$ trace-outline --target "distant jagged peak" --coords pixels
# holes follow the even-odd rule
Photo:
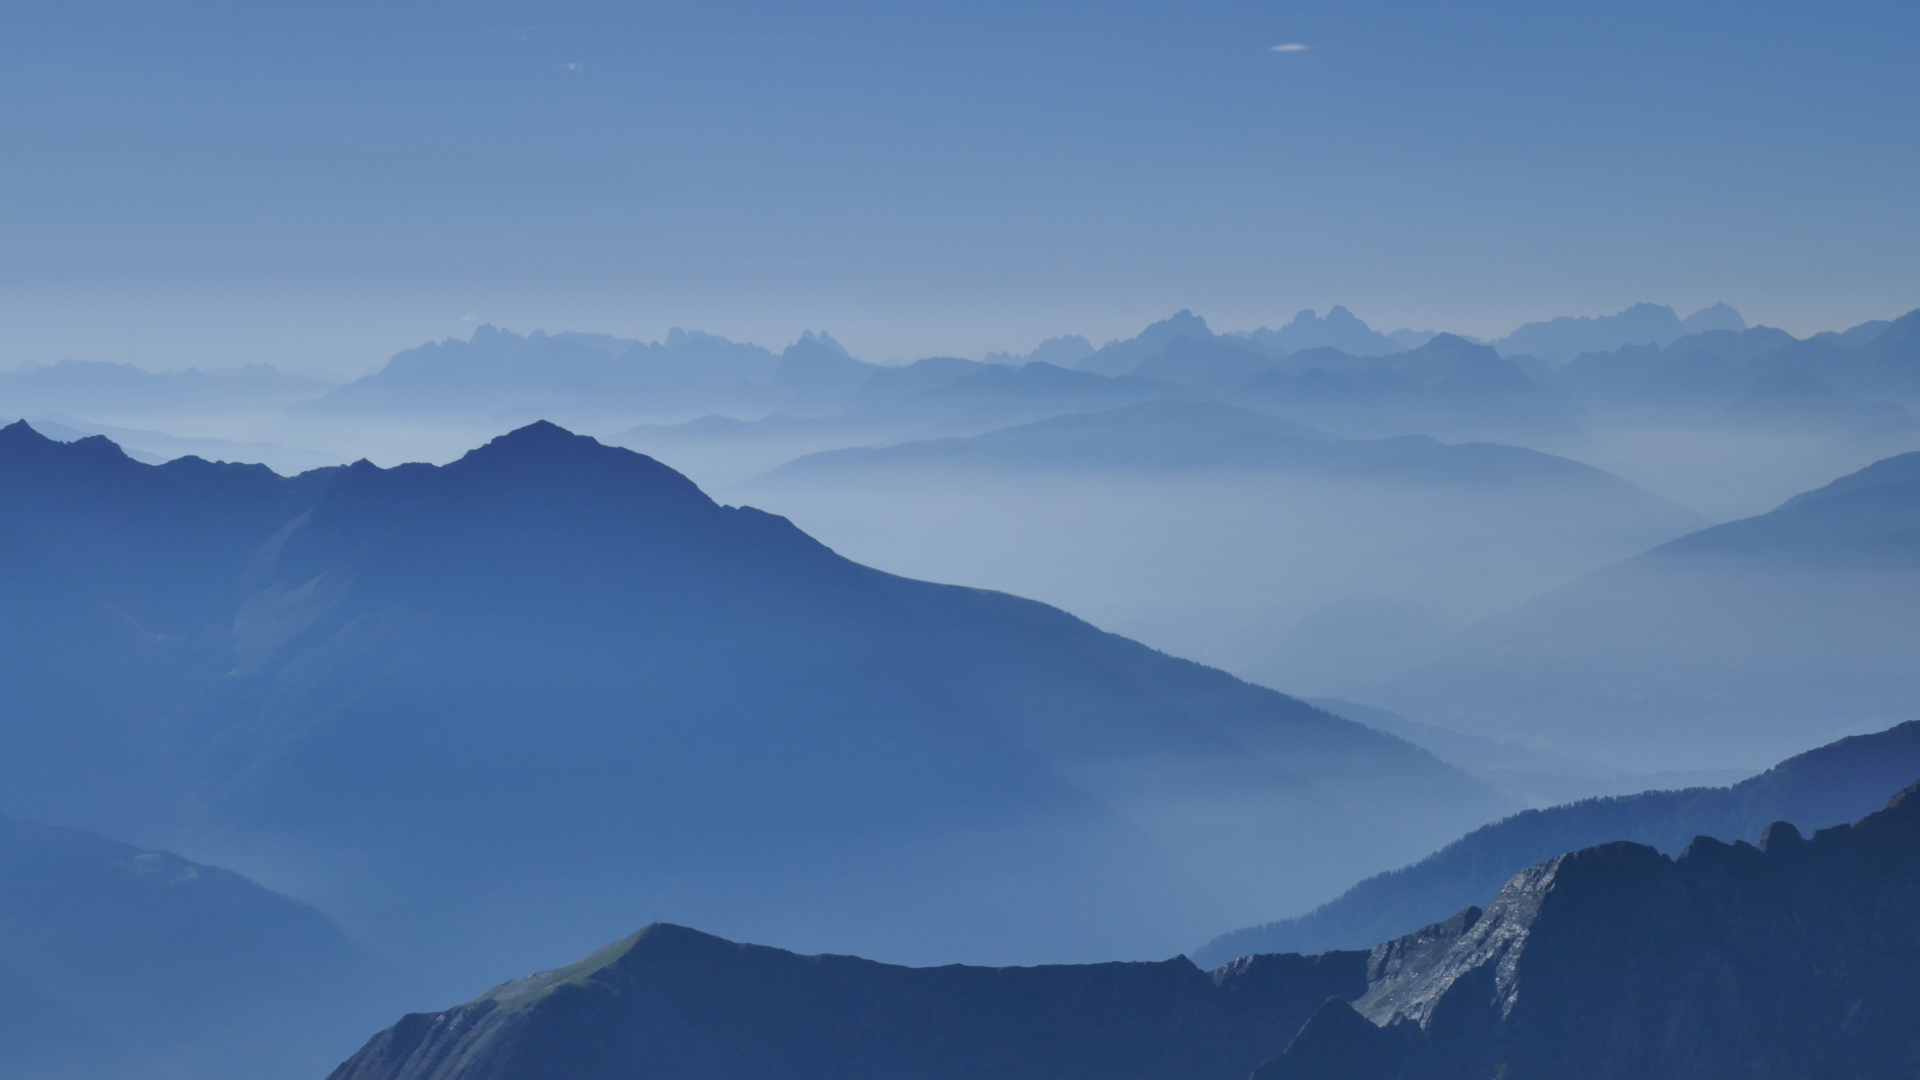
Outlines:
[[[1692,313],[1680,322],[1685,333],[1692,334],[1723,330],[1738,332],[1748,329],[1748,323],[1738,311],[1722,300]]]
[[[1507,336],[1492,343],[1501,356],[1528,355],[1545,360],[1567,360],[1586,352],[1610,352],[1629,344],[1652,344],[1664,347],[1687,333],[1678,316],[1670,306],[1640,301],[1612,315],[1588,316],[1559,316],[1550,320],[1523,324]]]
[[[788,347],[788,352],[810,348],[823,349],[851,359],[851,355],[845,347],[824,330],[817,333],[809,329],[803,331],[794,344]]]
[[[1185,337],[1201,340],[1211,339],[1214,335],[1204,318],[1196,315],[1189,309],[1182,309],[1171,316],[1149,325],[1133,340],[1144,343],[1162,344],[1177,337]]]
[[[1071,367],[1094,352],[1095,348],[1087,338],[1078,334],[1065,334],[1043,340],[1034,350],[1026,354],[1016,354],[1009,352],[989,352],[983,359],[983,363],[1012,366],[1040,362],[1045,362],[1061,367]]]

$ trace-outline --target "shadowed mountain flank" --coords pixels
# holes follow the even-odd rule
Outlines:
[[[0,613],[0,632],[22,647],[0,656],[9,695],[0,705],[0,767],[13,809],[186,850],[318,903],[358,933],[458,986],[533,967],[528,958],[586,949],[642,916],[698,915],[721,928],[892,959],[1077,959],[1167,950],[1278,895],[1309,903],[1498,813],[1487,786],[1417,748],[1276,693],[1102,632],[1058,610],[1013,596],[897,578],[847,561],[773,514],[717,504],[664,464],[540,423],[499,438],[446,466],[358,464],[282,479],[260,467],[133,463],[103,439],[56,444],[21,426],[0,431],[0,533],[22,601]]]
[[[402,1000],[395,973],[376,963],[319,912],[225,870],[78,831],[0,817],[0,1073],[25,1080],[107,1077],[144,1080],[186,1076],[241,1080],[311,1075],[315,1065],[349,1049],[340,1034],[376,1019]]]

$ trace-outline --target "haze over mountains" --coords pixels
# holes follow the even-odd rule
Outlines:
[[[1916,687],[1913,660],[1920,638],[1920,453],[1891,458],[1789,500],[1767,514],[1702,530],[1566,584],[1466,632],[1446,653],[1371,692],[1378,703],[1446,726],[1638,767],[1754,763],[1811,741],[1884,726],[1910,714]]]
[[[795,948],[923,964],[1156,959],[1234,926],[1282,918],[1204,952],[1364,947],[1493,898],[1512,872],[1577,846],[1627,838],[1675,853],[1693,830],[1752,841],[1771,819],[1817,828],[1863,814],[1907,778],[1912,726],[1802,756],[1731,788],[1649,794],[1506,816],[1578,795],[1731,779],[1820,743],[1910,720],[1920,468],[1920,315],[1799,341],[1718,306],[1688,317],[1645,304],[1614,317],[1535,324],[1491,345],[1445,333],[1378,334],[1343,308],[1254,332],[1217,333],[1189,311],[1102,346],[1066,335],[1026,355],[869,365],[817,332],[778,352],[692,332],[645,344],[592,334],[483,332],[410,351],[367,379],[315,388],[264,370],[132,378],[110,365],[23,373],[0,409],[33,417],[0,430],[0,813],[97,832],[72,844],[99,872],[78,892],[30,888],[15,911],[76,912],[72,932],[19,923],[0,938],[53,942],[41,956],[0,949],[0,989],[24,1032],[49,1032],[56,1080],[134,1060],[211,1076],[293,1075],[405,1007],[439,1006],[657,920]],[[1274,1061],[1328,993],[1358,1002],[1394,981],[1351,954],[1216,972],[1160,963],[1033,976],[1032,1008],[1064,986],[1197,1010],[1222,1070]],[[225,988],[187,995],[176,1015],[129,969],[74,962],[86,937],[142,926],[139,904],[195,881],[220,881],[261,955],[310,957],[228,979],[266,1027],[309,1013],[301,1041],[221,1045]],[[876,964],[825,965],[662,928],[601,958],[678,956],[648,995],[743,955],[770,981],[825,969],[815,1020],[831,1025],[866,978],[919,980]],[[600,976],[584,969],[447,1014],[455,1028],[395,1029],[409,1068]],[[1421,939],[1440,951],[1478,949],[1477,914]],[[1167,1050],[1148,1010],[1137,1017],[1138,1065]],[[913,1055],[908,1009],[873,1052]],[[447,462],[328,464],[367,453]],[[549,414],[654,456],[568,433]],[[134,993],[117,1012],[87,978]],[[1267,1026],[1233,1028],[1251,1001]],[[1764,496],[1763,514],[1715,525]]]
[[[145,461],[191,452],[215,459],[268,461],[285,472],[358,457],[445,461],[515,425],[548,415],[661,459],[713,490],[737,490],[878,569],[1018,592],[1061,604],[1101,626],[1288,690],[1395,706],[1415,719],[1509,740],[1519,736],[1436,697],[1403,697],[1379,688],[1446,654],[1471,623],[1709,523],[1751,515],[1880,459],[1920,448],[1915,314],[1798,341],[1719,304],[1688,315],[1646,303],[1614,315],[1533,323],[1488,346],[1450,334],[1378,333],[1342,307],[1254,331],[1218,333],[1189,311],[1102,346],[1065,334],[1026,354],[877,366],[851,357],[829,334],[809,332],[780,352],[691,331],[644,343],[584,332],[516,334],[493,329],[403,352],[380,371],[344,386],[312,385],[262,369],[160,376],[104,365],[65,365],[4,375],[0,404],[61,439],[106,431]],[[1305,467],[1226,451],[1263,418],[1328,435],[1348,453],[1401,436],[1440,440],[1423,452],[1447,469]],[[1752,748],[1747,768],[1834,734],[1898,718],[1879,714]],[[1190,440],[1216,447],[1175,471],[1158,459],[1182,423]],[[1045,434],[1086,441],[1087,451],[1029,449],[1024,464],[998,449]],[[887,467],[851,472],[833,451],[888,450]],[[1521,477],[1491,462],[1554,459],[1565,464]],[[1645,762],[1605,756],[1582,769],[1646,771]],[[1733,767],[1719,760],[1684,762],[1687,770]],[[1596,751],[1553,747],[1573,759]]]
[[[1269,414],[1213,402],[1170,400],[1049,419],[976,436],[834,451],[805,457],[729,491],[746,501],[792,516],[839,551],[914,576],[987,585],[1057,603],[1111,629],[1271,684],[1327,692],[1350,688],[1424,660],[1452,628],[1520,602],[1583,571],[1657,543],[1703,523],[1697,515],[1579,463],[1517,448],[1486,444],[1446,445],[1427,437],[1340,440]]]
[[[774,515],[716,504],[663,464],[541,423],[513,432],[445,467],[352,465],[282,480],[259,466],[134,462],[101,437],[61,445],[19,423],[0,432],[7,584],[0,768],[10,811],[189,852],[315,902],[390,956],[424,965],[443,988],[501,976],[554,949],[585,949],[641,909],[667,918],[687,911],[730,931],[897,959],[1087,958],[1151,954],[1267,909],[1322,900],[1357,876],[1406,861],[1501,809],[1489,787],[1407,743],[1201,666],[1157,653],[1031,600],[892,577],[841,558]]]

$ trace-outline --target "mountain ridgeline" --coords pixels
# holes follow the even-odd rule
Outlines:
[[[1529,810],[1471,832],[1415,864],[1362,881],[1336,899],[1303,916],[1223,934],[1193,953],[1197,962],[1216,965],[1246,954],[1360,948],[1437,921],[1464,907],[1489,905],[1509,876],[1560,853],[1610,841],[1630,841],[1676,855],[1697,835],[1756,843],[1771,823],[1785,820],[1808,832],[1856,820],[1920,774],[1920,721],[1910,721],[1878,734],[1850,737],[1789,759],[1764,773],[1729,787],[1647,792],[1628,796],[1590,799],[1544,809]]]
[[[410,1015],[370,1040],[331,1080],[607,1080],[641,1075],[662,1080],[779,1076],[800,1080],[969,1077],[1314,1080],[1555,1080],[1622,1077],[1897,1077],[1920,1069],[1920,992],[1909,975],[1920,954],[1911,921],[1920,897],[1920,783],[1861,821],[1805,837],[1787,822],[1769,826],[1759,847],[1699,837],[1675,860],[1649,847],[1619,841],[1560,856],[1514,875],[1492,903],[1364,951],[1245,957],[1205,974],[1186,960],[1046,968],[900,968],[842,956],[806,956],[725,941],[676,926],[652,926],[576,964],[509,983],[451,1011]]]
[[[258,466],[134,463],[101,437],[56,444],[20,424],[0,431],[0,572],[16,601],[1,612],[0,780],[9,811],[187,852],[318,904],[371,944],[432,974],[443,990],[495,979],[559,950],[583,952],[634,921],[694,914],[728,932],[901,960],[1147,956],[1281,904],[1310,905],[1361,875],[1401,863],[1499,812],[1488,787],[1409,744],[1202,666],[1170,658],[1031,600],[892,577],[842,559],[777,516],[714,503],[682,476],[646,457],[536,423],[443,466],[342,466],[283,479]]]

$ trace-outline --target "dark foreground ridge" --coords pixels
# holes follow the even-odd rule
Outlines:
[[[1920,1075],[1920,933],[1920,783],[1856,824],[1822,830],[1809,840],[1786,822],[1770,828],[1759,846],[1699,838],[1676,860],[1639,844],[1615,842],[1561,856],[1515,875],[1488,911],[1475,908],[1364,953],[1249,956],[1206,975],[1187,961],[1022,968],[901,968],[843,956],[806,957],[657,924],[573,966],[506,984],[451,1012],[411,1015],[370,1041],[331,1080],[598,1080],[636,1076],[665,1080],[774,1076],[803,1080],[1131,1077],[1290,1080],[1598,1080],[1602,1078],[1897,1077]]]
[[[1354,1002],[1328,1001],[1281,1056],[1255,1073],[1255,1080],[1483,1080],[1581,1080],[1624,1077],[1750,1078],[1887,1078],[1920,1075],[1920,986],[1912,978],[1920,951],[1920,783],[1855,825],[1820,830],[1810,841],[1785,822],[1770,829],[1758,847],[1699,838],[1676,860],[1641,845],[1617,842],[1565,855],[1515,876],[1486,913],[1476,910],[1372,950],[1367,993]]]
[[[656,923],[572,966],[511,982],[449,1012],[411,1015],[381,1034],[333,1074],[333,1080],[510,1080],[535,1077],[606,1078],[635,1076],[713,1080],[768,1076],[804,1080],[910,1077],[932,1080],[1127,1080],[1239,1080],[1276,1053],[1328,995],[1356,996],[1365,989],[1366,953],[1249,957],[1209,974],[1182,957],[1162,962],[996,968],[961,966],[910,969],[846,956],[805,956],[762,946],[737,944],[679,926]]]

